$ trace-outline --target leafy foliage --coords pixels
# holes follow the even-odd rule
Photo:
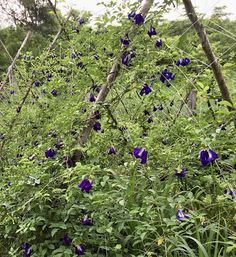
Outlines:
[[[106,14],[98,19],[95,27],[91,27],[85,18],[85,24],[78,24],[78,17],[67,26],[70,41],[62,37],[49,57],[45,58],[47,50],[36,56],[29,51],[24,53],[19,61],[14,75],[17,83],[6,87],[0,104],[1,126],[0,131],[1,155],[0,232],[0,256],[23,256],[22,243],[29,243],[34,256],[47,257],[76,256],[75,248],[86,256],[159,256],[177,257],[184,256],[215,257],[236,255],[235,212],[235,195],[236,141],[233,115],[226,108],[229,103],[222,101],[210,68],[205,66],[206,60],[193,29],[186,32],[181,25],[190,26],[187,21],[183,23],[158,22],[163,10],[155,7],[143,24],[137,26],[130,32],[133,22],[120,7],[115,13],[118,24],[112,25],[113,18],[108,15],[111,4]],[[125,48],[130,58],[126,66],[119,57],[121,69],[105,102],[98,105],[88,99],[89,92],[97,97],[99,89],[105,82],[110,68],[117,57],[122,55]],[[236,92],[233,83],[235,76],[233,72],[235,61],[231,51],[224,52],[228,39],[222,44],[215,40],[219,34],[213,31],[210,37],[217,53],[225,53],[218,58],[227,62],[222,66],[235,103]],[[78,138],[95,105],[101,117],[97,118],[102,130],[94,131],[85,147],[78,146]],[[204,149],[213,149],[220,157],[205,166],[200,165],[199,152]],[[194,115],[190,115],[185,95],[194,88],[197,92],[197,107]],[[74,165],[70,155],[78,148],[82,153],[82,159]],[[33,88],[23,107],[16,112],[28,88],[33,83]],[[159,78],[166,68],[171,72],[171,78],[163,83]],[[183,67],[176,66],[176,60],[189,57],[191,62]],[[127,32],[130,40],[128,47],[123,46],[120,40]],[[147,164],[140,164],[144,150],[148,152]],[[187,217],[181,221],[176,215],[177,210],[182,210]],[[158,34],[151,37],[147,34],[151,26],[155,27]],[[148,93],[140,94],[143,84],[149,85]],[[156,46],[157,39],[162,39],[163,44],[160,48]],[[140,152],[133,156],[133,148],[139,148]],[[108,151],[111,147],[117,149],[111,155]],[[136,5],[129,6],[132,12]],[[82,181],[88,183],[86,188]]]

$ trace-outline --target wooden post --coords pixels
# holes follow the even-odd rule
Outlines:
[[[222,72],[219,64],[214,54],[210,43],[205,30],[204,27],[199,20],[199,19],[196,14],[193,6],[191,0],[183,0],[183,1],[187,14],[195,29],[201,42],[202,47],[206,55],[214,73],[215,78],[218,84],[223,99],[233,105],[233,102],[230,96],[229,90],[228,89]],[[232,106],[227,109],[231,110],[235,110]]]

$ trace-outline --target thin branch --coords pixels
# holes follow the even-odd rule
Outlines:
[[[114,82],[119,72],[120,68],[120,60],[124,52],[122,50],[120,56],[116,59],[112,67],[107,76],[105,85],[102,87],[99,93],[95,102],[93,110],[89,117],[88,121],[86,125],[81,132],[77,142],[80,146],[84,146],[88,139],[92,129],[96,121],[96,116],[95,118],[94,112],[98,107],[98,105],[104,102],[113,85]],[[154,0],[144,0],[139,12],[142,13],[143,17],[146,17],[152,5]],[[74,158],[75,162],[79,160],[78,156],[80,155],[77,150],[73,155],[73,160]],[[132,33],[136,29],[137,25],[133,25],[130,30]]]
[[[0,91],[2,91],[3,88],[7,83],[9,79],[9,76],[11,76],[13,69],[17,60],[18,59],[20,54],[22,50],[26,44],[28,40],[29,36],[30,38],[31,33],[29,30],[28,32],[18,51],[10,66],[9,66],[5,81],[4,81],[0,87]]]
[[[233,105],[233,101],[232,100],[228,89],[222,72],[219,64],[214,54],[210,43],[206,33],[205,29],[199,20],[196,14],[193,6],[191,0],[183,0],[183,1],[187,14],[195,29],[201,42],[202,46],[207,58],[211,65],[216,80],[220,89],[222,97],[225,101],[227,101]],[[230,110],[234,110],[233,106],[228,108]]]

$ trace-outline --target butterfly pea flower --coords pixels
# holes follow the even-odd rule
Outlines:
[[[150,25],[150,30],[149,28],[148,33],[149,37],[151,37],[157,34],[155,28],[151,26]]]
[[[94,55],[95,60],[99,60],[99,56],[98,55]]]
[[[92,182],[88,179],[86,178],[83,180],[82,181],[79,185],[78,187],[80,188],[82,192],[85,191],[87,193],[89,193],[92,188],[93,182]]]
[[[36,87],[40,86],[40,81],[36,80],[34,83],[34,84]]]
[[[74,31],[75,33],[79,33],[80,32],[79,28],[75,28]]]
[[[106,53],[107,55],[108,56],[112,58],[114,54],[112,52],[108,52]]]
[[[16,110],[17,113],[20,113],[21,109],[21,107],[17,107]]]
[[[87,96],[89,101],[91,102],[95,102],[96,100],[95,96],[91,93],[88,93]]]
[[[94,113],[94,117],[98,120],[101,119],[101,115],[99,111],[95,111]]]
[[[125,46],[127,46],[125,47],[129,46],[130,40],[127,32],[124,37],[125,38],[120,38],[121,43]]]
[[[83,17],[82,16],[79,20],[79,24],[81,25],[85,23],[85,21]]]
[[[67,168],[69,168],[73,166],[74,164],[73,160],[68,156],[63,156],[63,166]]]
[[[174,176],[181,178],[184,178],[185,177],[187,173],[187,169],[186,168],[182,168],[180,172],[178,171],[177,170],[174,174]]]
[[[35,159],[35,155],[31,155],[31,157],[30,155],[28,159],[31,161],[33,161]]]
[[[145,83],[142,87],[140,93],[141,96],[146,95],[148,95],[151,91],[152,93],[152,89]]]
[[[236,198],[236,191],[231,188],[229,189],[225,189],[224,192],[225,194],[233,197],[234,198]]]
[[[101,130],[101,123],[97,121],[98,122],[95,122],[94,126],[93,124],[93,128],[96,132],[97,131]]]
[[[57,142],[55,145],[55,147],[59,150],[63,145],[64,144],[60,141],[61,142]]]
[[[71,245],[72,241],[72,240],[69,236],[68,234],[65,234],[62,240],[64,245]]]
[[[48,158],[53,158],[54,157],[56,153],[55,153],[54,149],[50,148],[48,148],[45,152],[45,157]]]
[[[130,21],[130,19],[135,17],[136,14],[133,10],[132,12],[128,14],[128,18]]]
[[[84,66],[83,62],[78,62],[77,65],[78,68],[82,69]]]
[[[135,24],[140,25],[144,23],[144,16],[143,18],[142,14],[136,14],[134,18],[135,22]]]
[[[8,186],[11,187],[12,186],[12,182],[8,182]]]
[[[167,69],[164,69],[161,74],[160,79],[160,80],[163,84],[165,81],[169,82],[169,81],[174,79],[175,78],[175,74],[174,74]]]
[[[153,121],[152,117],[149,117],[147,120],[148,123],[152,123]]]
[[[54,88],[51,92],[52,95],[55,96],[57,95],[57,90],[55,89]]]
[[[142,148],[138,147],[135,147],[133,150],[132,154],[133,154],[135,158],[139,158],[140,159],[140,163],[142,164],[146,164],[148,155],[148,152],[144,149],[146,148],[140,147]]]
[[[185,219],[189,219],[190,217],[184,213],[181,209],[178,209],[176,213],[176,219],[180,221],[185,221]]]
[[[113,154],[117,154],[115,153],[117,152],[115,147],[114,146],[110,146],[112,147],[109,147],[108,152],[109,155]]]
[[[164,42],[160,39],[158,39],[155,44],[155,46],[159,48],[162,47],[163,43]]]
[[[73,59],[77,58],[77,54],[74,52],[71,53],[71,58]]]
[[[23,243],[21,247],[24,251],[23,252],[23,256],[26,257],[30,257],[31,256],[33,252],[30,245],[27,243]]]
[[[10,90],[10,94],[12,95],[16,92],[14,90]]]
[[[21,158],[23,155],[24,154],[18,153],[16,154],[16,158]]]
[[[75,254],[79,256],[86,254],[85,253],[85,246],[82,244],[78,245],[75,247]]]
[[[182,58],[178,60],[177,59],[176,64],[178,66],[186,66],[190,63],[190,59],[188,58]]]
[[[128,66],[129,58],[128,52],[125,52],[122,56],[122,64],[126,65],[127,66]]]
[[[169,143],[168,139],[163,139],[162,142],[163,146],[164,145],[170,144]]]
[[[144,115],[149,115],[148,109],[147,111],[146,109],[143,111]]]
[[[208,150],[201,150],[200,153],[200,160],[203,166],[205,166],[209,164],[209,163],[213,163],[218,157],[217,153],[210,149]]]
[[[85,217],[83,218],[82,218],[80,222],[81,222],[82,225],[89,226],[93,225],[93,220],[91,218]]]

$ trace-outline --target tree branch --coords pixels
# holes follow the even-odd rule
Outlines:
[[[222,97],[225,101],[227,101],[233,105],[233,101],[232,100],[228,89],[222,72],[219,64],[214,54],[210,43],[205,30],[199,19],[196,14],[193,6],[191,0],[183,0],[184,5],[188,16],[194,27],[197,33],[202,45],[202,47],[205,53],[214,73],[215,78],[218,84]],[[228,108],[230,111],[235,110],[232,106]]]

